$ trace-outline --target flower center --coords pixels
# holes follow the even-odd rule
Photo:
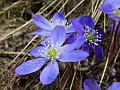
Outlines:
[[[116,10],[115,9],[114,14],[117,18],[120,17],[120,10]]]
[[[88,43],[91,44],[91,43],[95,45],[98,45],[98,42],[101,42],[102,38],[102,36],[98,31],[98,30],[91,29],[89,26],[85,26],[85,30],[84,34],[87,38]]]
[[[88,41],[93,41],[94,39],[94,35],[92,33],[88,35],[87,38]]]
[[[48,56],[52,59],[57,57],[57,52],[56,48],[51,49],[48,53]]]

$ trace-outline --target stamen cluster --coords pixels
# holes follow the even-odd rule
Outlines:
[[[95,45],[98,45],[98,42],[101,42],[102,35],[99,33],[98,34],[98,30],[92,30],[89,26],[85,26],[84,35],[87,37],[87,41],[89,42],[89,45],[91,43]]]

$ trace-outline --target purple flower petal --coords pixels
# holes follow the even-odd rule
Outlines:
[[[94,21],[92,17],[91,16],[87,16],[85,19],[85,24],[91,28],[91,29],[95,29],[94,28],[95,24],[94,26]]]
[[[42,42],[40,42],[41,45],[48,46],[48,44],[51,44],[49,43],[51,38],[50,37],[46,37]]]
[[[76,20],[75,19],[71,19],[71,22],[74,27],[78,33],[78,35],[82,35],[84,33],[84,29],[82,25]]]
[[[58,64],[56,61],[50,61],[48,64],[43,70],[40,76],[40,80],[44,86],[45,85],[52,83],[56,78],[59,73],[59,69]]]
[[[110,13],[109,16],[110,18],[118,22],[120,21],[120,17],[116,17],[114,14],[115,13]]]
[[[61,46],[64,42],[66,38],[66,32],[64,28],[65,27],[60,26],[56,26],[54,29],[54,30],[51,36],[51,46],[53,46],[53,47],[57,45]]]
[[[68,52],[78,48],[81,47],[86,40],[86,36],[81,36],[79,37],[71,44],[64,45],[62,48],[63,52]]]
[[[94,50],[96,57],[97,55],[97,58],[101,59],[99,60],[103,59],[104,55],[104,53],[103,48],[99,45],[94,47],[96,49]]]
[[[66,35],[66,39],[70,38],[71,37],[73,33],[67,33]]]
[[[73,51],[61,54],[59,58],[58,59],[59,61],[64,62],[75,62],[82,61],[88,57],[89,55],[86,51],[80,50],[75,50]]]
[[[104,4],[102,4],[102,8],[101,6],[102,11],[106,12],[110,12],[119,8],[120,8],[120,0],[105,0]]]
[[[120,82],[113,82],[115,83],[111,83],[113,84],[109,86],[108,90],[120,90]]]
[[[38,58],[36,59],[30,60],[23,63],[15,69],[15,73],[19,75],[24,75],[38,71],[48,60],[47,60],[43,58]]]
[[[68,39],[68,43],[71,44],[79,37],[74,35],[73,35]]]
[[[33,17],[35,25],[41,28],[41,29],[50,30],[51,28],[51,24],[47,19],[42,16],[38,14]]]
[[[109,17],[117,22],[119,22],[120,21],[120,17],[116,17],[114,11],[108,12],[107,12],[103,10],[101,9],[103,8],[100,8],[98,9],[105,13],[109,15]]]
[[[105,35],[103,30],[99,29],[98,32],[98,34],[101,34],[101,36],[100,40],[104,41],[102,40],[104,39]]]
[[[83,84],[84,86],[84,90],[102,90],[96,82],[95,80],[88,78],[90,79],[86,79]]]
[[[43,46],[39,46],[34,48],[30,51],[30,55],[33,56],[37,57],[41,56],[41,52],[42,54],[41,50],[44,50],[46,48]]]
[[[86,42],[82,45],[82,49],[85,49],[90,48],[88,42]]]
[[[29,34],[32,35],[37,35],[46,36],[50,36],[51,34],[51,32],[46,30],[37,30]]]
[[[75,47],[79,47],[77,46],[81,47],[86,40],[86,36],[82,35],[83,36],[80,36],[75,40],[76,41],[72,43],[72,45],[74,48],[75,50]]]
[[[87,42],[86,42],[82,45],[82,49],[89,53],[90,55],[90,48]]]
[[[76,31],[72,24],[70,24],[70,25],[66,27],[66,33],[72,33]]]
[[[66,19],[63,13],[59,12],[55,13],[55,15],[53,17],[53,21],[55,25],[65,25],[66,21]]]
[[[76,19],[84,28],[85,23],[85,19],[84,16],[80,16]]]

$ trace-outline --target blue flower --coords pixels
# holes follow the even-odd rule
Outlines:
[[[120,82],[116,82],[112,83],[109,87],[108,90],[120,90]]]
[[[63,13],[59,12],[58,12],[56,13],[55,13],[52,19],[52,22],[50,22],[45,18],[39,14],[35,15],[33,18],[34,24],[40,28],[40,30],[37,30],[31,33],[31,35],[36,35],[47,36],[51,36],[52,31],[53,31],[56,26],[63,26],[65,28],[66,32],[66,33],[70,33],[75,32],[75,30],[72,25],[73,24],[68,25],[67,22],[67,21]]]
[[[95,52],[96,56],[100,59],[102,59],[104,55],[103,49],[100,45],[99,43],[103,41],[104,37],[104,33],[103,30],[99,29],[100,30],[95,30],[94,28],[95,24],[94,26],[94,21],[92,17],[91,16],[87,16],[85,19],[83,16],[78,17],[77,19],[72,19],[71,21],[73,25],[77,32],[77,35],[76,33],[73,35],[72,36],[69,40],[70,44],[71,43],[78,37],[82,35],[86,36],[87,40],[86,38],[86,41],[83,46],[83,49],[87,49],[85,50],[89,52],[89,49],[91,49]]]
[[[23,75],[35,72],[37,71],[46,64],[46,66],[43,70],[40,75],[40,80],[44,86],[45,85],[52,83],[56,78],[59,73],[59,69],[57,61],[64,62],[76,62],[81,61],[87,58],[89,55],[86,51],[82,50],[75,50],[76,47],[80,46],[85,42],[86,38],[85,36],[82,36],[76,39],[76,41],[72,44],[67,44],[63,46],[62,46],[66,39],[66,32],[64,28],[65,27],[60,26],[56,26],[53,31],[47,45],[39,46],[31,50],[30,54],[33,56],[37,57],[36,59],[30,60],[25,62],[19,66],[15,69],[15,73],[19,75]]]
[[[102,90],[100,86],[96,83],[96,81],[90,78],[89,78],[85,80],[83,84],[84,86],[84,90]],[[113,82],[115,83],[111,83],[113,84],[109,86],[108,89],[109,90],[120,90],[120,82]]]
[[[101,8],[98,9],[105,13],[109,15],[110,18],[118,22],[120,21],[120,9],[119,11],[120,7],[120,0],[107,0],[102,4]]]
[[[97,85],[96,81],[90,78],[89,78],[85,80],[83,84],[84,86],[84,90],[102,90],[98,84]]]

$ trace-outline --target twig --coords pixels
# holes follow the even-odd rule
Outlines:
[[[4,51],[0,51],[0,54],[3,54],[1,55],[6,54],[11,54],[15,55],[20,53],[20,52],[16,52]],[[26,53],[25,52],[21,52],[21,56],[22,55],[26,55]],[[30,56],[30,54],[27,55]]]
[[[77,64],[75,67],[74,65],[74,72],[72,80],[70,87],[70,89],[68,90],[72,90],[73,83],[76,75]]]
[[[120,45],[119,45],[117,53],[115,57],[114,62],[112,66],[113,68],[114,66],[114,65],[116,62],[120,52]]]
[[[0,15],[10,9],[11,9],[17,5],[25,2],[26,1],[22,1],[20,0],[14,3],[10,6],[2,9],[4,10],[0,12]]]
[[[119,24],[120,24],[119,22],[117,28],[115,28],[115,23],[113,29],[114,29],[113,33],[112,33],[110,41],[108,45],[108,53],[107,58],[104,69],[102,75],[99,85],[100,86],[102,82],[107,68],[109,59],[110,59],[110,56],[112,51],[110,50],[114,47],[113,46],[115,39],[116,32],[117,32],[119,28]]]
[[[24,51],[31,43],[36,37],[37,39],[37,35],[31,40],[30,41],[22,50],[12,61],[8,66],[7,64],[7,66],[2,72],[1,70],[0,76],[12,63],[21,55],[22,51],[23,53]]]
[[[31,22],[32,24],[33,19],[30,20],[24,24],[13,31],[0,38],[0,41],[2,41],[6,39],[6,38],[11,35],[17,31],[21,30],[22,28],[30,24]],[[45,11],[57,1],[58,0],[53,1],[51,4],[50,4],[42,11],[39,13],[41,14]],[[11,37],[9,37],[9,38],[10,38]]]
[[[76,8],[82,4],[85,0],[83,0],[77,4],[66,16],[66,17],[70,15]]]

